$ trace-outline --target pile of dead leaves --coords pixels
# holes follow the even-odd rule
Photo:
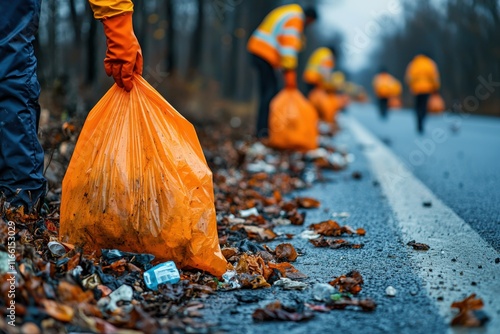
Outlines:
[[[5,209],[4,202],[0,203],[0,231],[6,231],[6,221],[14,221],[16,225],[16,266],[16,323],[22,325],[15,328],[7,327],[4,316],[0,322],[0,330],[22,333],[60,333],[70,331],[105,333],[119,332],[124,329],[129,333],[163,331],[167,332],[208,330],[209,324],[199,316],[204,297],[219,290],[267,288],[274,284],[291,289],[304,289],[308,285],[299,281],[307,277],[292,265],[301,254],[290,243],[284,242],[272,249],[260,243],[283,239],[290,240],[295,236],[291,234],[280,235],[273,230],[279,225],[303,225],[307,214],[301,210],[318,208],[321,202],[312,198],[286,198],[292,191],[308,187],[311,183],[322,180],[321,169],[339,170],[345,168],[348,155],[331,148],[322,148],[312,154],[273,151],[259,143],[237,139],[224,131],[201,131],[200,137],[207,160],[214,173],[215,204],[217,212],[218,231],[223,254],[232,266],[221,280],[201,272],[180,271],[182,280],[176,285],[161,284],[157,291],[149,290],[144,283],[142,274],[154,264],[154,258],[147,254],[135,254],[103,249],[101,254],[84,254],[78,247],[58,242],[60,184],[71,153],[69,146],[73,145],[78,135],[76,127],[63,126],[45,146],[50,154],[51,165],[50,192],[41,214],[28,215],[18,210]],[[303,302],[295,306],[285,306],[277,302],[253,314],[255,320],[306,320],[313,316]],[[5,314],[8,303],[9,273],[2,273],[0,289],[0,304]],[[346,296],[342,302],[328,307],[339,308],[355,305],[366,308],[363,301],[349,300]],[[7,253],[7,232],[1,234],[0,252]],[[354,231],[347,227],[339,227],[343,235],[362,234],[361,230]],[[57,253],[49,249],[49,243],[56,243]]]

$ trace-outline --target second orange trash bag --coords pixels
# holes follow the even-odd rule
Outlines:
[[[226,270],[226,261],[220,250],[217,232],[212,176],[193,126],[182,116],[152,87],[141,76],[135,76],[134,87],[129,93],[115,85],[111,88],[92,110],[86,120],[67,171],[63,181],[60,226],[60,236],[62,240],[83,246],[85,250],[99,250],[103,248],[114,248],[125,251],[140,253],[151,253],[160,261],[173,260],[179,268],[198,268],[220,277]]]
[[[287,149],[303,151],[312,150],[318,148],[318,115],[315,109],[309,101],[296,89],[284,89],[277,94],[271,102],[270,108],[269,125],[269,145],[281,149]]]
[[[427,105],[428,111],[432,113],[439,113],[443,112],[446,108],[445,107],[445,103],[443,99],[439,93],[433,93],[429,98]]]

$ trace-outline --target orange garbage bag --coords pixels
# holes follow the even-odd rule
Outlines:
[[[319,117],[322,121],[330,123],[334,121],[334,117],[336,112],[339,108],[337,99],[334,94],[328,93],[324,90],[320,88],[314,88],[309,94],[308,98],[311,103],[317,111]]]
[[[273,98],[270,105],[269,128],[269,145],[276,148],[303,151],[312,150],[318,148],[318,115],[312,104],[296,89],[284,89]]]
[[[440,94],[437,93],[433,93],[429,98],[427,105],[428,111],[432,113],[440,113],[444,111],[445,109],[445,104],[443,99]]]
[[[400,97],[399,96],[396,96],[389,98],[388,103],[388,107],[391,109],[401,109],[402,107],[402,102]]]
[[[151,253],[160,261],[173,260],[179,268],[198,268],[220,277],[226,270],[226,261],[221,252],[218,241],[212,177],[193,126],[181,115],[151,86],[140,76],[135,76],[133,89],[128,93],[115,84],[91,111],[86,120],[65,176],[63,180],[60,225],[60,239],[81,246],[87,251],[114,248],[124,251],[139,253]]]

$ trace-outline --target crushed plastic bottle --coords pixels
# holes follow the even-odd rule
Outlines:
[[[236,271],[234,270],[225,271],[227,272],[222,275],[224,282],[221,287],[225,290],[231,290],[238,289],[242,286],[239,282],[238,276]]]
[[[174,284],[180,282],[180,276],[179,272],[176,267],[175,263],[172,261],[167,261],[167,262],[159,264],[148,270],[144,274],[144,281],[147,287],[152,290],[157,290],[159,284]]]
[[[312,293],[314,300],[326,302],[328,302],[332,300],[331,296],[337,293],[337,290],[332,286],[328,284],[322,283],[318,283],[320,284],[315,284],[313,288]]]

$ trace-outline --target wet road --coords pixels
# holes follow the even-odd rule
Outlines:
[[[321,208],[308,211],[305,226],[284,226],[276,228],[276,232],[291,233],[296,236],[290,241],[302,254],[293,265],[309,276],[304,280],[310,287],[303,291],[285,291],[275,287],[251,291],[241,290],[217,293],[205,301],[204,316],[220,324],[219,329],[229,333],[260,333],[277,332],[298,333],[317,332],[388,333],[450,333],[449,321],[454,313],[450,307],[451,301],[462,299],[472,293],[477,293],[485,302],[487,312],[493,320],[483,333],[494,333],[500,317],[498,302],[500,295],[500,264],[494,263],[498,256],[499,236],[498,184],[499,175],[492,164],[500,161],[498,126],[489,120],[469,118],[456,133],[451,131],[451,120],[442,117],[430,119],[428,130],[440,128],[449,135],[446,140],[436,135],[439,143],[434,139],[434,148],[413,133],[413,120],[410,113],[394,114],[387,123],[379,122],[374,110],[367,106],[355,106],[342,121],[344,129],[335,139],[336,146],[345,148],[357,158],[346,171],[325,173],[328,182],[317,183],[311,188],[291,195],[313,196],[322,202]],[[315,283],[325,283],[352,270],[358,270],[364,277],[363,290],[358,297],[374,299],[378,306],[374,312],[367,313],[350,310],[315,313],[315,319],[302,323],[284,322],[255,323],[250,316],[255,309],[277,300],[290,305],[312,301],[312,290]],[[327,249],[315,248],[299,235],[308,225],[333,218],[355,228],[366,228],[367,236],[344,238],[350,241],[365,243],[362,249]],[[407,169],[401,182],[409,189],[395,188],[394,192],[389,192],[392,178],[385,178],[384,165],[395,167],[400,159]],[[405,244],[415,236],[432,247],[429,252],[417,252]],[[395,297],[386,296],[385,290],[389,285],[398,290]],[[380,142],[370,143],[371,133],[388,144],[389,150]],[[431,199],[433,204],[432,208],[424,208],[421,201]],[[334,218],[340,212],[350,213],[348,218]],[[421,154],[412,152],[421,146],[428,149]],[[361,179],[352,178],[353,171],[361,172]],[[357,129],[353,123],[364,124],[364,130]],[[289,241],[271,241],[270,246]],[[483,154],[474,144],[484,148]]]
[[[354,105],[349,109],[350,113],[378,138],[387,144],[394,153],[405,162],[414,175],[418,178],[497,250],[500,250],[500,119],[489,117],[447,114],[428,117],[425,136],[418,136],[415,130],[416,126],[413,113],[409,110],[398,112],[391,112],[387,121],[381,121],[372,105]]]

